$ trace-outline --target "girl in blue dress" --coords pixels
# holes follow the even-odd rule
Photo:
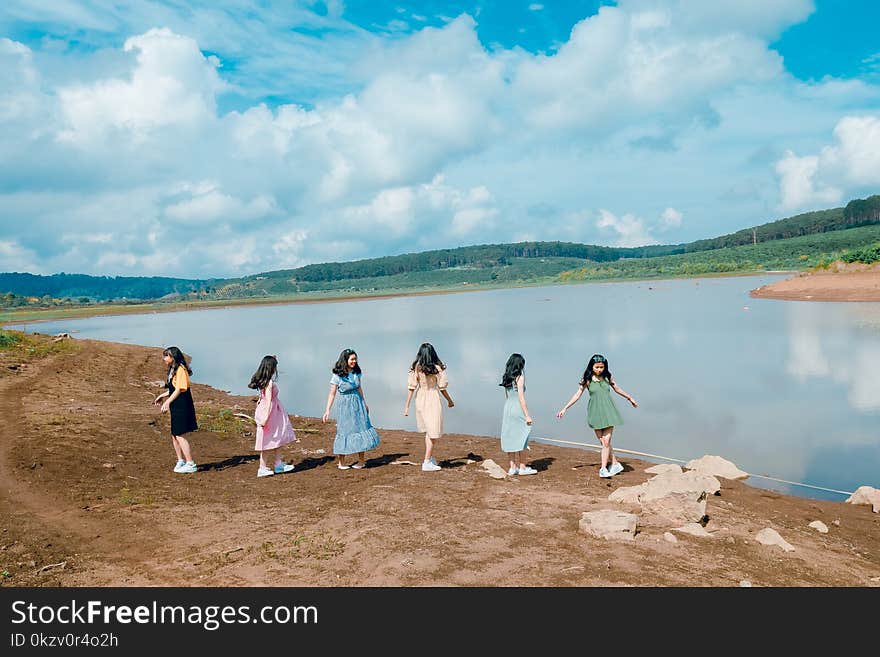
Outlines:
[[[369,417],[369,409],[365,402],[362,384],[362,372],[359,366],[356,351],[344,348],[333,368],[326,408],[322,420],[325,424],[329,419],[331,406],[339,393],[335,411],[337,425],[333,449],[337,457],[337,467],[343,470],[351,468],[358,469],[365,467],[365,452],[378,446],[380,441],[377,431],[371,424]],[[345,464],[344,455],[357,454],[358,460],[350,466]]]
[[[535,475],[538,471],[524,464],[524,451],[528,446],[533,421],[529,413],[525,398],[525,378],[524,374],[525,360],[521,354],[513,353],[507,361],[500,385],[505,391],[506,400],[502,416],[501,439],[501,448],[509,456],[509,466],[508,475]]]

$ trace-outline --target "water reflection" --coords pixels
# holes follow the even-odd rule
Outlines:
[[[415,416],[402,417],[407,371],[421,342],[430,340],[449,367],[450,391],[457,404],[445,414],[446,431],[498,436],[505,394],[498,385],[507,356],[515,351],[525,355],[529,405],[536,436],[591,443],[596,439],[586,425],[586,398],[558,421],[554,414],[574,392],[590,354],[604,353],[619,384],[640,402],[638,410],[616,397],[625,424],[615,432],[615,446],[689,460],[707,453],[724,455],[745,470],[849,491],[863,484],[880,485],[877,419],[880,403],[880,304],[800,303],[748,298],[748,291],[778,278],[766,276],[673,281],[594,284],[350,302],[237,308],[52,322],[41,326],[43,332],[76,331],[78,336],[158,346],[176,344],[192,355],[195,379],[238,394],[252,394],[245,386],[264,353],[278,355],[284,404],[293,414],[321,416],[325,404],[332,365],[344,346],[358,350],[366,395],[376,426],[415,430]],[[847,460],[858,449],[859,469]],[[823,496],[803,489],[791,489],[796,494]],[[485,448],[488,455],[499,448],[494,441]],[[157,376],[163,365],[157,349]]]

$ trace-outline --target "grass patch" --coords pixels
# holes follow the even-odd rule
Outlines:
[[[292,559],[306,559],[325,560],[341,555],[344,551],[346,546],[344,542],[324,532],[313,534],[300,534],[279,543],[268,541],[261,544],[260,550],[264,557],[277,560]]]
[[[247,419],[237,417],[233,414],[237,411],[227,408],[216,411],[201,410],[197,412],[197,421],[200,429],[224,435],[229,435],[244,436],[246,431],[253,425]]]
[[[152,504],[154,500],[152,496],[139,497],[132,492],[127,486],[122,486],[124,487],[120,490],[119,499],[122,504],[131,506],[136,505],[147,505]]]
[[[6,348],[13,347],[21,341],[22,333],[0,330],[0,348]]]

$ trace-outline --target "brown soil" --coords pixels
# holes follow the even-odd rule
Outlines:
[[[880,301],[880,262],[872,265],[837,263],[827,270],[804,272],[792,278],[776,282],[751,291],[751,297],[791,300],[835,301],[862,301],[875,302]]]
[[[626,458],[626,471],[609,481],[597,477],[598,455],[593,451],[534,444],[529,456],[539,475],[508,480],[493,480],[478,465],[483,458],[505,464],[496,438],[446,435],[438,447],[443,471],[423,474],[418,466],[392,463],[397,460],[420,462],[424,439],[416,433],[387,430],[365,470],[338,471],[330,453],[334,428],[312,418],[293,417],[301,442],[285,449],[285,459],[297,465],[294,473],[257,480],[251,423],[232,417],[231,412],[252,412],[253,400],[194,384],[194,394],[203,429],[191,436],[200,471],[192,475],[174,474],[167,418],[150,405],[164,369],[157,349],[94,341],[41,342],[34,347],[10,349],[0,355],[0,584],[24,586],[197,585],[224,586],[276,585],[655,586],[737,586],[744,578],[758,586],[880,586],[880,516],[867,507],[793,497],[722,479],[721,495],[709,497],[707,529],[715,536],[702,539],[680,534],[676,545],[662,539],[667,527],[646,517],[634,541],[623,543],[591,538],[577,531],[582,511],[622,507],[606,500],[613,490],[645,481],[648,463]],[[791,553],[756,543],[755,532],[769,525],[797,549]],[[806,525],[819,518],[831,531],[823,536]]]

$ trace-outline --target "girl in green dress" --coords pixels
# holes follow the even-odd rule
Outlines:
[[[602,446],[600,477],[610,477],[623,471],[623,467],[614,455],[611,446],[611,440],[614,427],[624,423],[610,395],[611,390],[624,397],[637,409],[638,405],[634,398],[619,387],[611,375],[606,358],[596,353],[591,358],[585,370],[577,391],[557,414],[557,418],[562,418],[568,408],[578,401],[585,390],[589,391],[589,396],[587,417],[589,426],[593,429]],[[607,467],[611,459],[611,468]]]

